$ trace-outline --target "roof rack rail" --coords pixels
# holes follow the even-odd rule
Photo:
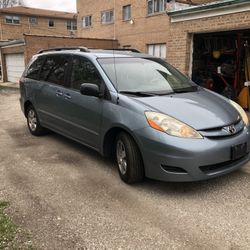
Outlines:
[[[127,51],[137,53],[141,53],[139,50],[131,48],[132,49],[126,48],[127,49],[123,48],[116,48],[112,49],[103,49],[106,50],[123,51]]]
[[[82,52],[90,52],[90,50],[86,47],[61,47],[57,48],[43,49],[38,51],[37,54],[40,54],[46,52],[54,51],[69,50],[78,50],[78,49]]]

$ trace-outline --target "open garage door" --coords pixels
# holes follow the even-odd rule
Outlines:
[[[250,30],[234,30],[222,32],[210,33],[194,34],[194,44],[193,56],[192,79],[200,85],[216,92],[239,103],[245,110],[250,110],[250,34]]]
[[[18,82],[25,68],[24,58],[24,54],[22,53],[18,53],[20,54],[8,54],[5,56],[7,73],[7,77],[8,81],[13,82]]]

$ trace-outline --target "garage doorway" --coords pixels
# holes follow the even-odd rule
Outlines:
[[[249,111],[250,105],[249,91],[246,82],[250,83],[250,30],[239,30],[237,31],[233,31],[213,33],[194,34],[193,41],[193,52],[192,75],[192,79],[198,84],[238,102],[241,106]]]
[[[23,53],[18,53],[20,54],[6,54],[5,56],[7,75],[7,80],[10,82],[14,82],[14,83],[18,82],[25,68],[24,55]]]

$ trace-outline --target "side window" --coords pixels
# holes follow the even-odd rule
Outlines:
[[[71,87],[74,89],[79,90],[82,83],[94,83],[98,85],[100,85],[102,81],[100,76],[97,70],[93,64],[88,59],[81,57],[74,57],[73,59],[72,66],[71,83]]]
[[[26,73],[26,77],[31,79],[38,80],[39,80],[39,76],[40,70],[42,66],[44,61],[44,57],[39,57],[31,64]]]
[[[70,61],[70,56],[60,55],[55,55],[53,56],[48,56],[42,68],[40,76],[40,79],[46,81],[60,85],[65,85],[65,81],[66,71]]]

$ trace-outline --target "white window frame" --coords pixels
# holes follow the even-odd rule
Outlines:
[[[157,43],[155,44],[147,44],[147,53],[153,56],[159,57],[163,59],[166,59],[167,50],[166,43]]]
[[[77,21],[75,20],[67,20],[66,24],[67,26],[67,30],[72,31],[76,31],[77,29]]]
[[[53,19],[48,19],[48,27],[51,28],[55,28],[56,24],[55,20]],[[50,21],[53,21],[53,26],[50,26]]]
[[[153,15],[155,14],[164,12],[166,9],[166,0],[147,0],[147,14],[149,15]],[[151,11],[149,8],[150,4],[151,6]]]
[[[5,18],[5,23],[8,24],[16,24],[16,25],[20,24],[20,17],[18,16],[14,16],[16,15],[12,16],[14,15],[6,15]],[[10,22],[8,21],[6,20],[10,20]]]
[[[38,24],[38,18],[34,16],[29,16],[31,17],[28,17],[29,24]]]
[[[109,24],[114,23],[114,9],[109,10],[103,11],[101,13],[101,23],[104,24]]]
[[[82,26],[83,28],[87,28],[92,26],[92,15],[87,15],[89,16],[83,16],[82,21]]]
[[[131,20],[131,5],[127,5],[123,6],[123,21],[127,21]]]

